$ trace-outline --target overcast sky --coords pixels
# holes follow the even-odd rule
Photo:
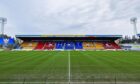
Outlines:
[[[5,32],[6,34],[14,36],[16,34],[31,34],[29,35],[36,34],[38,35],[43,34],[75,34],[86,35],[84,34],[101,35],[99,34],[106,35],[115,34],[132,35],[133,33],[133,27],[131,23],[130,25],[130,19],[131,17],[135,17],[139,18],[137,26],[138,28],[139,33],[140,31],[140,0],[0,0],[0,17],[5,17],[9,20],[8,21],[5,27]]]

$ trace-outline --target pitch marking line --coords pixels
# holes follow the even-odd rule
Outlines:
[[[68,73],[68,77],[69,81],[68,79],[69,84],[71,84],[71,60],[70,55],[70,51],[68,51],[68,64],[69,68],[68,71],[69,69]]]
[[[67,82],[0,82],[0,84],[8,84],[6,83],[15,84],[27,84],[25,83],[34,84],[41,84],[39,83],[48,84],[68,84],[66,83],[71,84]],[[113,81],[111,82],[72,82],[70,83],[77,84],[114,84],[115,82]],[[116,82],[118,84],[140,84],[140,82]]]

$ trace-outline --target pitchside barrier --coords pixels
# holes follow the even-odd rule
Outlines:
[[[124,50],[131,50],[140,51],[140,44],[123,44],[121,45]]]

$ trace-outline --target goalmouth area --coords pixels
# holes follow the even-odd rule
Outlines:
[[[0,84],[133,84],[139,84],[140,82],[140,52],[136,51],[11,51],[7,52],[3,51],[4,52],[0,52]]]

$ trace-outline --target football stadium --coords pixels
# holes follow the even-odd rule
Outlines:
[[[134,50],[128,51],[126,50],[117,43],[118,39],[122,39],[122,35],[16,35],[15,37],[19,40],[20,44],[18,45],[15,43],[15,39],[2,37],[0,38],[0,42],[1,48],[3,48],[0,53],[0,83],[5,84],[61,84],[130,84],[134,83],[135,84],[139,84],[140,80],[140,57],[139,59],[140,52],[138,51],[132,51]],[[9,49],[6,48],[10,46],[15,46]]]
[[[114,2],[110,2],[111,5],[105,5],[107,1],[103,2],[100,0],[95,2],[82,0],[77,2],[76,1],[66,0],[70,2],[64,3],[62,4],[63,0],[56,4],[57,0],[54,4],[53,0],[45,0],[50,1],[48,5],[47,9],[43,10],[46,4],[42,1],[36,0],[35,3],[30,0],[28,1],[24,0],[18,1],[14,0],[5,2],[7,0],[0,2],[0,16],[1,16],[1,12],[1,8],[5,8],[6,12],[2,13],[2,14],[7,15],[6,17],[0,17],[0,31],[0,84],[140,84],[140,34],[138,34],[137,25],[137,18],[135,17],[129,19],[134,27],[134,31],[131,30],[127,22],[128,17],[133,16],[138,12],[131,12],[136,8],[127,8],[126,3],[130,5],[127,1],[119,3],[116,0],[115,4],[113,5]],[[124,10],[128,10],[132,13],[128,16],[123,14],[128,12]],[[4,27],[7,22],[7,18],[9,18],[8,21],[11,22],[8,26]],[[67,32],[76,32],[76,34],[67,34]],[[96,3],[94,10],[92,3]],[[15,7],[17,12],[12,12],[12,7],[15,11]],[[134,0],[132,5],[138,3]],[[90,30],[96,30],[89,34]],[[57,34],[60,30],[62,34]],[[57,4],[66,6],[57,6]],[[140,4],[136,5],[138,10],[139,5]],[[87,6],[88,10],[83,8]],[[107,35],[108,31],[112,33]],[[128,34],[132,31],[134,34]],[[121,3],[125,8],[121,7]],[[123,12],[118,9],[120,7]],[[80,10],[80,12],[76,12],[76,10]],[[114,5],[116,5],[117,5],[116,10]],[[85,27],[89,27],[90,26],[89,30]],[[34,34],[35,31],[39,34]],[[71,8],[64,8],[70,6]],[[81,16],[84,14],[89,14],[87,15]],[[120,14],[116,13],[117,10]],[[89,3],[83,3],[87,1]],[[50,9],[52,11],[46,11]],[[92,10],[94,13],[90,13]],[[112,17],[111,14],[115,14]],[[29,18],[33,16],[35,18]],[[16,29],[12,29],[13,26]],[[121,31],[123,33],[117,33]],[[108,2],[111,1],[113,0],[108,0]],[[55,31],[56,34],[52,33]],[[31,2],[35,4],[30,4]],[[71,6],[71,1],[73,3]],[[38,6],[41,2],[42,4]],[[63,7],[64,9],[60,11]],[[127,18],[122,18],[126,16]],[[75,21],[78,20],[78,23]],[[42,12],[38,14],[38,12]],[[74,18],[73,20],[70,18]],[[130,37],[127,35],[131,35]],[[110,9],[113,8],[113,10]]]

